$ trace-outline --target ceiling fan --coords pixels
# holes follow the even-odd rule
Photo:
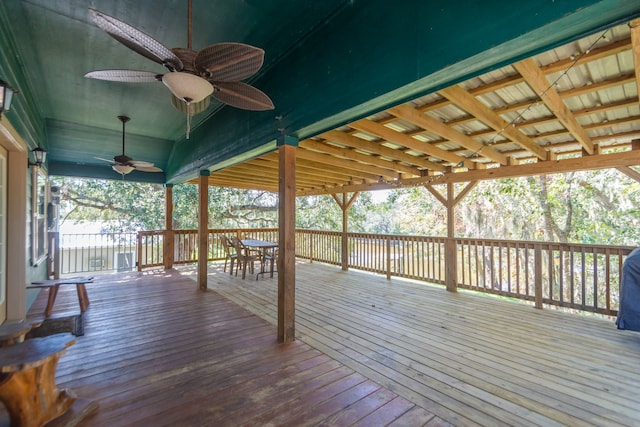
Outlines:
[[[169,72],[162,74],[146,71],[119,69],[91,71],[84,77],[103,80],[123,82],[141,83],[162,81],[172,92],[172,104],[179,110],[187,113],[187,139],[190,125],[189,120],[191,115],[204,111],[210,103],[210,95],[221,102],[241,109],[259,111],[274,109],[273,101],[259,89],[240,81],[253,76],[262,66],[264,59],[264,50],[247,44],[230,42],[212,44],[196,52],[191,48],[192,0],[188,0],[188,47],[169,49],[147,34],[115,18],[89,7],[90,15],[95,24],[118,41],[139,54],[164,66]]]
[[[113,163],[112,164],[112,169],[121,174],[124,179],[124,175],[128,174],[134,170],[145,172],[162,172],[162,168],[155,167],[153,163],[144,161],[137,161],[133,159],[125,154],[125,124],[131,119],[126,116],[118,116],[118,118],[122,123],[122,154],[114,156],[113,160],[98,158],[97,159]]]

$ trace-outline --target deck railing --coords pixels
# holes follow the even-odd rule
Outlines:
[[[633,247],[483,239],[455,239],[457,255],[456,264],[456,287],[519,299],[533,301],[540,309],[544,305],[557,306],[609,315],[617,314],[620,281],[624,259],[632,251]],[[311,230],[296,230],[296,257],[314,262],[320,262],[392,276],[414,279],[437,284],[445,284],[446,259],[445,248],[448,239],[441,237],[347,233],[347,247],[346,265],[343,265],[341,232]],[[128,259],[134,252],[138,270],[164,265],[164,231],[141,231],[137,235],[123,234],[61,236],[61,256],[62,274],[113,269],[132,268],[133,264]],[[208,259],[212,261],[225,259],[225,252],[220,240],[222,235],[270,241],[278,241],[278,230],[274,228],[252,229],[209,229],[208,234]],[[197,263],[197,230],[173,230],[174,264]],[[70,251],[71,241],[82,241],[82,245],[75,245],[76,253]]]
[[[114,271],[126,271],[135,269],[137,241],[137,233],[113,233],[87,234],[58,234],[59,241],[57,255],[59,259],[59,274],[96,273]],[[55,254],[55,248],[49,252]],[[53,232],[50,236],[56,236]]]

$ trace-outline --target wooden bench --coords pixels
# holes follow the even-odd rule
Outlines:
[[[58,360],[68,347],[75,343],[75,338],[70,334],[57,334],[46,337],[30,339],[14,345],[0,348],[0,398],[9,413],[11,426],[21,426],[25,427],[40,426],[63,415],[74,403],[76,397],[71,391],[58,389],[55,383],[55,377]]]
[[[90,303],[85,285],[93,282],[93,277],[77,277],[75,278],[58,279],[32,282],[32,284],[27,286],[28,289],[47,288],[49,289],[48,301],[45,310],[45,316],[48,317],[52,315],[53,307],[60,285],[67,285],[69,284],[76,285],[81,314],[85,312]]]

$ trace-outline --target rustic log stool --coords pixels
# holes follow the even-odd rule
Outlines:
[[[58,389],[55,383],[55,377],[58,360],[68,347],[75,343],[75,338],[70,334],[57,334],[46,337],[30,339],[12,346],[0,348],[0,399],[4,404],[9,414],[11,425],[25,427],[40,426],[63,415],[73,404],[76,397],[71,391]]]
[[[49,292],[47,304],[45,311],[45,316],[50,317],[52,313],[53,307],[60,285],[76,284],[77,292],[81,313],[85,312],[90,303],[86,289],[85,284],[93,282],[93,277],[78,277],[76,278],[58,279],[32,282],[32,284],[26,287],[29,289],[42,288],[48,288]]]
[[[33,328],[41,325],[43,321],[36,321],[32,322],[7,322],[0,325],[0,347],[4,347],[23,342],[26,334]]]

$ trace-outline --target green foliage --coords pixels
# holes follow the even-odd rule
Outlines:
[[[134,183],[112,180],[89,180],[72,178],[54,177],[51,184],[60,186],[62,190],[61,197],[61,223],[66,220],[85,221],[105,221],[107,231],[119,231],[126,232],[140,230],[149,230],[164,228],[164,189],[160,185]]]
[[[480,182],[455,206],[456,237],[466,237],[523,240],[536,240],[637,246],[640,241],[640,184],[614,169]],[[62,186],[62,218],[91,221],[108,219],[114,232],[164,228],[164,190],[161,186],[117,181],[82,180],[56,177],[53,184]],[[425,188],[417,187],[360,194],[349,210],[349,232],[360,232],[446,236],[446,208]],[[209,228],[278,227],[277,194],[265,192],[209,187]],[[342,210],[331,196],[310,196],[296,199],[296,227],[301,228],[338,231],[342,230]],[[197,229],[198,186],[190,184],[181,184],[173,187],[174,229]],[[466,184],[455,184],[455,195],[461,194]],[[442,196],[446,195],[446,186],[435,186]]]

